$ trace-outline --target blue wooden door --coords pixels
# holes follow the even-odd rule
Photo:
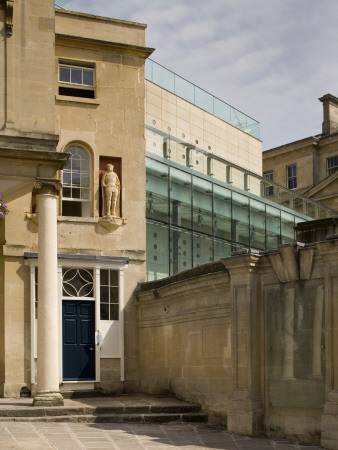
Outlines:
[[[63,381],[86,380],[95,380],[95,302],[91,301],[72,301],[68,300],[63,302]]]

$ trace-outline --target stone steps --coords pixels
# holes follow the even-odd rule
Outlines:
[[[162,403],[157,401],[156,404],[141,405],[137,403],[133,405],[98,405],[92,406],[84,404],[80,406],[45,407],[21,406],[0,408],[0,422],[58,422],[101,423],[153,423],[176,422],[206,422],[208,419],[208,414],[202,411],[200,405],[192,403],[182,402],[176,401],[175,404],[170,404]]]
[[[0,422],[53,422],[88,423],[149,423],[186,422],[207,422],[208,417],[207,413],[199,412],[201,413],[188,413],[176,414],[172,413],[136,414],[95,414],[91,415],[81,414],[46,416],[6,416],[0,417]]]

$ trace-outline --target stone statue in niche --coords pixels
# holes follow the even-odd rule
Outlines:
[[[102,177],[101,184],[102,188],[103,208],[103,216],[108,217],[120,217],[119,207],[120,189],[120,183],[119,179],[117,175],[114,171],[114,166],[111,164],[107,164],[106,169]]]

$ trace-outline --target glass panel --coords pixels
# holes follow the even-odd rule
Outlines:
[[[234,192],[233,191],[232,198],[232,239],[239,243],[249,245],[249,198],[242,195]]]
[[[193,267],[208,263],[213,261],[212,238],[194,233],[193,236]]]
[[[230,123],[230,113],[231,109],[229,105],[220,100],[216,98],[214,98],[214,114],[218,117],[227,122]]]
[[[214,218],[213,222],[214,228],[214,235],[223,238],[230,240],[231,238],[231,191],[228,189],[220,187],[221,186],[214,185]]]
[[[194,230],[207,233],[212,234],[213,225],[212,212],[212,183],[208,182],[196,177],[193,177],[193,226]]]
[[[59,81],[64,82],[70,82],[70,68],[68,67],[60,66],[59,69]]]
[[[74,84],[82,84],[82,69],[78,68],[80,69],[74,68],[72,66],[71,71],[71,82]]]
[[[110,320],[119,320],[119,305],[117,304],[111,304],[110,307]]]
[[[175,85],[174,74],[163,67],[157,64],[153,64],[153,82],[157,84],[167,90],[174,92],[175,88]]]
[[[165,166],[154,161],[148,160],[147,162],[146,185],[146,217],[153,219],[159,220],[164,222],[168,222],[168,168]]]
[[[217,261],[221,259],[222,258],[229,257],[231,254],[231,243],[229,242],[217,239],[214,239],[214,260]]]
[[[100,285],[103,286],[108,286],[109,284],[109,271],[107,270],[101,269],[100,272]],[[106,300],[104,301],[108,301],[108,297],[107,295]]]
[[[190,102],[190,103],[194,103],[195,99],[194,98],[194,85],[186,80],[176,75],[175,78],[175,94],[180,97]]]
[[[280,210],[267,205],[266,208],[266,249],[272,249],[276,248],[281,243],[281,239],[280,232],[281,234],[280,217]]]
[[[191,228],[191,176],[184,172],[171,168],[170,171],[170,213],[171,223],[175,225],[183,226],[187,228]]]
[[[188,269],[192,267],[192,260],[191,237],[191,233],[183,230],[177,229],[171,229],[170,236],[170,273],[173,274]]]
[[[93,70],[89,70],[83,69],[83,84],[88,86],[92,86],[94,85],[94,81],[93,76],[94,75]]]
[[[113,286],[118,286],[118,271],[116,270],[110,270],[110,285]]]
[[[149,281],[159,279],[169,275],[169,242],[168,225],[157,224],[147,221],[146,230],[146,246],[147,256],[146,260],[147,274],[147,280]]]
[[[265,204],[254,200],[250,198],[250,246],[254,247],[258,249],[265,249]]]
[[[100,298],[101,302],[109,302],[109,286],[100,286]]]
[[[295,241],[294,220],[294,216],[291,214],[281,211],[281,226],[282,244],[286,243],[293,242]]]
[[[213,114],[213,97],[212,95],[196,86],[195,87],[195,105],[199,107],[212,114]]]
[[[100,320],[109,320],[109,304],[100,303]]]
[[[231,124],[240,129],[244,131],[246,131],[247,125],[247,116],[234,108],[231,108]]]
[[[110,293],[109,300],[110,303],[118,303],[119,301],[119,291],[118,287],[112,287],[111,285],[110,289]]]
[[[63,268],[63,296],[68,297],[89,297],[93,296],[93,274],[92,270],[82,269],[69,269]]]

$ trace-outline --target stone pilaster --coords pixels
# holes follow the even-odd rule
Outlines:
[[[233,380],[232,398],[228,410],[228,430],[233,433],[251,435],[257,435],[263,433],[263,421],[264,417],[263,406],[263,395],[261,391],[263,372],[261,349],[263,334],[263,319],[260,313],[262,306],[260,302],[263,296],[259,294],[259,275],[258,271],[259,259],[259,253],[243,253],[223,261],[230,274],[233,331],[232,340]]]
[[[331,301],[327,302],[328,311],[327,316],[331,319],[325,323],[327,323],[327,329],[326,331],[329,338],[327,341],[326,356],[326,369],[327,391],[321,423],[322,432],[321,439],[321,445],[325,448],[331,450],[338,450],[338,278],[334,277],[332,281],[332,297]]]
[[[38,294],[37,371],[37,390],[33,402],[33,406],[54,406],[63,405],[63,398],[59,390],[59,361],[58,308],[57,263],[57,198],[61,189],[61,184],[59,180],[51,179],[37,179],[34,186],[34,190],[38,196],[39,207],[38,222],[38,269],[39,273]]]

